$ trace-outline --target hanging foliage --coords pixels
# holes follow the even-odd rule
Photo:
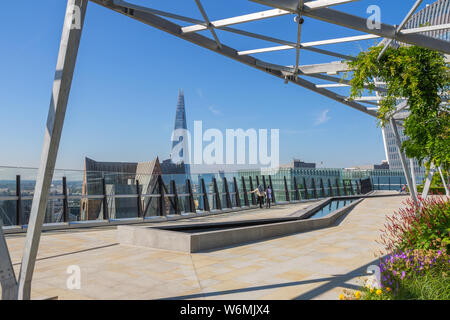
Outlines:
[[[430,160],[438,166],[449,168],[450,162],[450,112],[449,105],[446,99],[449,95],[450,81],[449,69],[444,56],[438,52],[415,46],[403,46],[396,49],[391,47],[387,49],[384,55],[378,60],[379,54],[384,46],[375,46],[359,54],[354,61],[347,62],[353,72],[353,78],[350,82],[351,86],[351,98],[361,97],[367,86],[372,93],[375,88],[375,82],[386,82],[387,93],[383,93],[378,115],[379,124],[383,126],[387,123],[400,101],[406,99],[408,104],[409,114],[403,123],[404,133],[409,139],[403,142],[402,149],[409,158],[416,158],[421,162]]]

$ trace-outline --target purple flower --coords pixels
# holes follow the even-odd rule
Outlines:
[[[402,271],[401,276],[402,281],[405,276],[405,271]]]

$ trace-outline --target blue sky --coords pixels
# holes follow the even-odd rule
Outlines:
[[[283,81],[113,12],[90,2],[80,48],[56,167],[81,169],[85,156],[104,161],[148,161],[159,155],[163,160],[170,152],[170,137],[173,126],[178,90],[183,87],[186,101],[188,127],[192,128],[194,120],[202,120],[204,128],[280,129],[280,162],[285,163],[294,157],[323,164],[327,167],[347,167],[352,165],[378,163],[385,158],[381,133],[374,118],[302,88],[291,84],[285,85]],[[38,166],[66,3],[62,0],[17,0],[4,2],[0,15],[0,37],[2,41],[0,53],[0,165],[21,166]],[[413,0],[370,0],[342,6],[338,9],[365,17],[368,5],[377,4],[382,8],[382,22],[398,25],[414,2]],[[203,4],[211,20],[269,9],[248,1],[240,0],[202,0]],[[254,22],[236,27],[292,41],[296,40],[296,26],[291,15],[264,21]],[[303,26],[302,41],[320,40],[361,34],[359,32],[308,19]],[[194,1],[130,0],[131,2],[202,19]],[[218,31],[221,41],[239,50],[244,50],[274,46],[275,44]],[[254,55],[261,59],[287,65],[295,64],[295,50]],[[326,46],[322,48],[355,55],[373,41]],[[329,62],[336,58],[301,51],[301,64]],[[422,6],[433,1],[424,1]]]

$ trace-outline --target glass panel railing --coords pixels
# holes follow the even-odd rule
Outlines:
[[[360,181],[370,177],[370,185],[365,180],[365,190],[399,190],[406,183],[402,173],[385,170],[372,170],[352,171],[340,169],[290,169],[282,168],[270,175],[257,170],[249,170],[232,173],[214,173],[162,175],[160,180],[157,175],[117,172],[67,170],[55,170],[51,186],[45,219],[46,223],[66,221],[72,222],[102,220],[104,217],[112,219],[123,219],[134,218],[145,215],[146,218],[156,216],[190,212],[192,207],[189,195],[192,190],[195,211],[205,211],[205,206],[203,192],[208,192],[209,210],[219,209],[212,179],[216,178],[221,208],[237,207],[245,205],[244,184],[247,191],[248,203],[252,206],[252,196],[251,191],[257,188],[259,184],[269,186],[272,180],[274,198],[279,202],[286,202],[285,176],[290,200],[298,200],[295,190],[294,177],[302,200],[342,195],[356,195],[361,189]],[[28,224],[34,191],[37,169],[29,168],[0,167],[0,217],[5,225]],[[305,193],[304,184],[308,187],[308,197]],[[161,200],[159,194],[162,189],[164,196]],[[229,198],[225,186],[225,178],[227,182]],[[191,191],[189,188],[186,179],[190,181]],[[203,190],[202,180],[203,179],[206,190]],[[19,202],[21,210],[16,209]],[[163,185],[158,184],[161,179]],[[344,181],[348,182],[344,188]],[[106,208],[103,207],[106,199]],[[352,182],[351,188],[348,181]]]

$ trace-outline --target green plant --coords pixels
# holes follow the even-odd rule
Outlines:
[[[420,276],[413,276],[402,284],[395,296],[395,300],[450,300],[450,277],[447,275],[439,275],[432,270]]]
[[[429,190],[429,194],[437,195],[438,194],[445,194],[445,188],[443,187],[430,187]],[[424,185],[418,185],[417,188],[417,190],[420,194],[423,191]]]
[[[424,275],[430,271],[434,271],[439,277],[442,273],[447,274],[449,270],[449,256],[445,248],[438,250],[422,250],[418,249],[402,251],[391,255],[380,262],[381,284],[385,287],[394,288],[392,289],[397,290],[404,280],[405,281],[413,277]]]
[[[418,204],[409,199],[405,201],[406,206],[400,209],[392,216],[388,216],[386,225],[382,231],[381,238],[378,242],[385,246],[386,252],[395,252],[410,249],[429,249],[438,250],[445,248],[450,252],[450,203],[447,198],[434,196],[426,199],[420,199]]]
[[[389,291],[386,290],[386,288],[382,289],[380,295],[376,294],[376,290],[365,287],[361,289],[361,299],[364,300],[450,300],[450,277],[446,274],[439,273],[435,270],[431,270],[421,275],[414,275],[399,284],[398,289]]]
[[[381,59],[377,59],[384,46],[370,47],[366,52],[361,52],[354,61],[347,62],[353,72],[353,77],[351,81],[351,98],[359,97],[365,92],[367,85],[371,93],[375,88],[375,81],[386,82],[387,93],[380,102],[380,107],[378,115],[379,123],[383,126],[388,122],[399,100],[407,99],[410,113],[404,122],[405,134],[410,138],[402,143],[402,149],[408,157],[417,159],[421,162],[424,160],[431,161],[436,165],[448,168],[450,164],[450,115],[449,104],[442,101],[441,95],[448,95],[450,84],[449,69],[442,54],[428,49],[415,46],[404,46],[397,49],[389,47]]]

